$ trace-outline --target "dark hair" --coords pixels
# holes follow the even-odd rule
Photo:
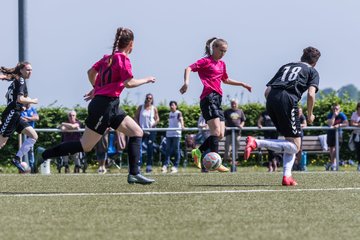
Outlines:
[[[116,33],[111,56],[109,60],[109,67],[112,63],[112,59],[114,54],[117,50],[122,49],[126,47],[130,44],[130,42],[134,40],[134,36],[133,31],[127,28],[119,27],[121,28],[118,28]]]
[[[177,106],[177,102],[175,101],[170,101],[169,104],[170,107],[172,104],[176,104],[174,105]]]
[[[5,79],[9,81],[14,80],[19,80],[21,76],[21,74],[20,70],[24,68],[27,65],[32,65],[28,62],[24,61],[25,62],[20,62],[13,68],[0,67],[0,72],[2,72],[5,76],[6,77]]]
[[[154,98],[152,94],[151,93],[147,93],[149,94],[146,94],[144,103],[146,103],[146,100],[150,95],[152,98],[151,104],[154,104]]]
[[[205,48],[205,55],[207,56],[211,56],[212,54],[212,48],[215,47],[219,47],[221,45],[227,45],[227,44],[226,40],[214,37],[207,40]],[[213,46],[210,46],[211,45]]]
[[[356,109],[360,108],[360,102],[358,102],[356,108]]]
[[[317,49],[313,47],[308,47],[303,50],[303,54],[300,61],[308,63],[312,65],[312,64],[316,64],[321,55],[320,51]]]

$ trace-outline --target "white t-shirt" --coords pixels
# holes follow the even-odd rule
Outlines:
[[[357,113],[357,111],[356,111],[352,113],[351,120],[353,122],[360,122],[360,117]],[[360,134],[360,128],[355,130],[354,129],[353,133],[358,134]]]

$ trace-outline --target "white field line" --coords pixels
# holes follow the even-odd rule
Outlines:
[[[331,188],[309,189],[279,189],[275,190],[267,189],[240,190],[234,190],[212,191],[201,191],[179,192],[130,192],[108,193],[38,193],[40,194],[32,193],[0,193],[0,197],[51,197],[74,196],[119,196],[142,195],[185,195],[208,194],[215,194],[238,193],[271,193],[282,192],[286,193],[303,192],[310,192],[333,191],[359,191],[360,187],[358,188]]]

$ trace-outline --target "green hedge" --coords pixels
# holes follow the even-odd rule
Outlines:
[[[314,126],[326,126],[326,117],[332,106],[335,102],[340,104],[344,113],[350,118],[353,111],[355,110],[356,102],[351,100],[346,96],[341,98],[337,97],[334,91],[334,93],[324,96],[320,94],[315,106],[314,113],[316,117],[314,124]],[[55,107],[51,106],[37,109],[39,114],[40,118],[36,125],[36,128],[57,128],[60,123],[67,120],[67,113],[70,109],[63,107]],[[198,118],[200,113],[200,109],[198,104],[194,105],[189,105],[184,102],[180,102],[178,108],[183,114],[186,127],[196,127]],[[245,126],[256,126],[258,117],[265,108],[264,104],[256,103],[248,103],[240,106],[243,110],[247,118]],[[17,140],[19,135],[15,134],[10,137],[10,138],[6,146],[1,151],[2,158],[0,160],[0,165],[8,164],[10,159],[14,156],[18,148]],[[61,139],[60,133],[44,133],[40,132],[37,145],[47,147],[60,143]],[[168,126],[168,119],[169,109],[168,105],[160,104],[158,108],[160,119],[159,128],[166,127]],[[87,109],[79,106],[73,108],[77,111],[79,120],[83,122],[86,118],[87,114]],[[354,158],[353,153],[349,152],[346,143],[341,148],[341,153],[342,159],[347,159]],[[125,110],[129,116],[134,116],[137,106],[127,104],[121,106],[123,110]],[[313,135],[325,134],[323,132],[306,131],[306,134]],[[346,142],[349,137],[349,131],[344,131],[344,138]],[[160,142],[160,137],[166,133],[162,132],[157,135],[158,142]],[[0,106],[0,111],[4,111],[4,106]],[[246,134],[255,134],[255,132],[246,132]],[[223,106],[224,110],[230,106]],[[306,113],[306,106],[304,106],[304,113]],[[88,155],[93,159],[93,155]]]

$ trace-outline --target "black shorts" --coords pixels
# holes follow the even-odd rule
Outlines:
[[[30,126],[28,123],[21,118],[21,111],[12,109],[8,110],[6,108],[1,117],[0,134],[4,137],[10,137],[12,133],[17,132],[17,133],[21,133],[25,128]]]
[[[213,92],[200,101],[200,106],[202,114],[206,122],[212,119],[219,118],[220,118],[220,121],[225,121],[223,110],[221,106],[222,100],[222,96],[216,92]]]
[[[301,129],[300,120],[298,114],[298,103],[296,98],[290,94],[286,90],[278,89],[272,89],[269,94],[267,100],[266,104],[266,108],[271,119],[278,131],[285,137],[301,137]]]
[[[117,129],[126,116],[126,114],[123,110],[119,109],[119,98],[110,97],[104,96],[95,96],[91,101],[88,106],[88,116],[85,122],[86,126],[92,130],[102,135],[103,135],[107,128],[110,127],[114,129]]]
[[[336,130],[334,129],[330,130],[328,130],[327,135],[327,139],[326,137],[328,147],[335,147],[336,145]],[[342,139],[342,133],[340,133],[339,136],[339,144],[341,144],[343,140]]]

